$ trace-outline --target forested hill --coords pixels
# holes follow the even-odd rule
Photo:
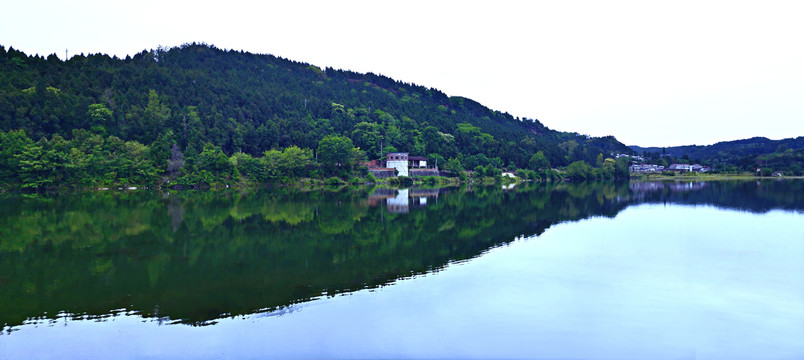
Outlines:
[[[769,167],[778,170],[786,170],[790,173],[796,175],[800,174],[804,163],[804,135],[796,138],[790,138],[779,140],[773,140],[762,137],[723,142],[705,146],[694,145],[660,148],[662,147],[648,147],[630,146],[637,154],[652,157],[666,156],[719,167],[733,166],[742,170],[752,170],[756,167]]]
[[[188,44],[179,47],[146,51],[124,59],[102,55],[77,55],[64,62],[55,56],[31,56],[11,48],[0,47],[0,130],[7,131],[23,129],[31,139],[49,138],[56,134],[70,140],[75,128],[149,145],[165,134],[185,152],[189,148],[199,152],[207,142],[218,146],[227,154],[241,152],[256,155],[270,149],[282,149],[293,145],[314,150],[324,136],[332,134],[348,137],[371,158],[379,158],[382,148],[443,159],[458,158],[467,168],[490,163],[498,167],[525,167],[532,154],[542,150],[553,166],[563,166],[579,159],[593,164],[599,153],[630,152],[628,148],[612,137],[596,138],[550,130],[537,120],[515,118],[508,114],[495,111],[467,98],[450,97],[435,89],[396,81],[383,76],[317,67],[272,56],[220,49],[204,44]]]

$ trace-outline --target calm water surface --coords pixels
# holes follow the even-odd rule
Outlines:
[[[519,358],[558,359],[804,359],[804,201],[804,181],[528,185],[513,188],[385,189],[331,189],[327,191],[193,192],[152,193],[142,192],[0,198],[0,323],[4,324],[0,345],[0,358]]]

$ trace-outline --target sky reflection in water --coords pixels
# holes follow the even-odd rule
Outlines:
[[[755,213],[704,206],[653,203],[629,207],[612,218],[597,217],[554,225],[540,235],[494,247],[470,261],[453,262],[440,271],[395,281],[393,285],[300,303],[276,312],[219,319],[215,326],[160,325],[158,321],[122,315],[99,322],[59,319],[54,324],[25,325],[18,331],[0,337],[0,358],[29,357],[131,358],[156,357],[185,358],[324,358],[531,358],[614,359],[801,358],[804,354],[804,239],[804,223],[801,212],[776,210]]]

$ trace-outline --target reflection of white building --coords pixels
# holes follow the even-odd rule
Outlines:
[[[423,207],[428,205],[428,198],[433,198],[437,199],[439,197],[440,189],[409,188],[396,190],[392,189],[377,189],[369,196],[368,203],[374,206],[385,203],[389,213],[408,213],[411,207]]]
[[[386,167],[396,169],[398,176],[409,176],[408,153],[388,153],[386,159]]]
[[[409,210],[409,189],[400,189],[395,197],[387,199],[387,204],[386,204],[388,211],[394,213],[398,213],[402,212],[407,213]]]

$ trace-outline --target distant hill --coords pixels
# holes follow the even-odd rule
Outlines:
[[[267,150],[295,146],[312,149],[327,135],[347,136],[371,158],[376,158],[389,149],[444,159],[457,158],[468,168],[486,164],[524,168],[534,153],[542,150],[553,166],[563,166],[580,159],[593,164],[599,154],[630,152],[629,148],[611,136],[599,138],[551,130],[535,119],[520,119],[503,112],[492,110],[473,100],[456,96],[450,97],[435,89],[397,81],[385,76],[324,68],[268,55],[221,49],[205,44],[188,44],[173,48],[145,51],[124,59],[101,54],[75,56],[64,62],[55,56],[31,56],[11,48],[0,47],[0,131],[23,130],[34,140],[55,135],[71,139],[73,130],[82,129],[148,145],[165,135],[183,151],[199,152],[208,143],[218,146],[227,154],[241,152],[258,156]]]
[[[790,138],[779,140],[773,140],[762,137],[731,141],[721,142],[711,145],[702,146],[696,145],[669,147],[650,147],[628,146],[639,155],[647,155],[654,158],[663,156],[668,156],[678,159],[685,159],[718,167],[727,165],[736,166],[744,170],[749,170],[755,167],[768,167],[778,170],[787,170],[796,175],[800,174],[804,160],[804,135],[796,138]]]
[[[691,159],[699,159],[703,161],[727,157],[733,158],[735,157],[754,156],[772,153],[783,147],[783,151],[787,149],[799,149],[804,148],[804,136],[779,140],[773,140],[762,137],[756,137],[748,139],[721,142],[711,145],[702,146],[698,145],[691,145],[661,148],[663,147],[650,147],[628,146],[638,154],[649,153],[656,153],[669,155],[679,158],[687,156]]]

